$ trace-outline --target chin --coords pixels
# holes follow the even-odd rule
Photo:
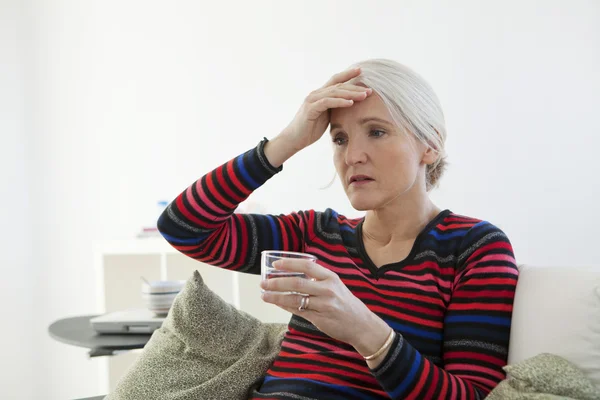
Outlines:
[[[377,200],[370,196],[360,195],[362,196],[349,196],[349,200],[353,208],[358,211],[367,211],[371,210],[376,209],[379,203]]]

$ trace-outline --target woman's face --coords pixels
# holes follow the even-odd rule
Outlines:
[[[401,128],[395,125],[385,105],[379,96],[374,93],[363,101],[357,102],[350,108],[331,109],[330,133],[334,146],[334,163],[346,193],[353,207],[358,210],[376,210],[398,202],[414,199],[426,192],[425,177],[426,164],[435,162],[435,154],[411,134],[403,132]]]

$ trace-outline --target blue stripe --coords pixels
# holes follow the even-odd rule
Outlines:
[[[442,333],[437,333],[419,329],[411,326],[404,325],[400,323],[396,322],[392,322],[386,321],[394,330],[398,331],[403,334],[411,334],[419,337],[437,340],[442,340]]]
[[[355,230],[355,228],[350,227],[352,226],[344,225],[340,225],[340,230],[348,231],[349,232],[353,233]]]
[[[429,233],[437,239],[444,240],[465,236],[467,232],[467,230],[462,230],[453,232],[445,233],[441,233],[434,230],[431,230]]]
[[[263,385],[272,381],[273,386],[267,388],[268,391],[260,392],[262,394],[269,394],[270,392],[282,390],[283,391],[289,391],[291,387],[296,386],[292,384],[298,382],[298,387],[296,390],[299,395],[305,394],[302,390],[303,387],[310,386],[302,383],[309,383],[316,385],[323,386],[330,390],[339,392],[341,394],[349,395],[353,398],[368,400],[373,398],[355,389],[347,386],[331,384],[314,380],[299,378],[281,378],[270,376],[265,377]],[[281,388],[277,387],[281,384]],[[307,396],[310,393],[306,393]]]
[[[249,174],[243,162],[243,156],[239,156],[236,161],[238,166],[239,171],[245,181],[250,184],[251,188],[251,189],[255,189],[259,187],[260,186]]]
[[[170,243],[172,244],[185,245],[196,245],[201,243],[205,238],[206,237],[185,238],[179,238],[169,235],[165,233],[161,233],[164,238]]]
[[[411,384],[415,377],[420,366],[422,357],[418,351],[415,351],[415,358],[411,366],[410,370],[404,379],[402,379],[400,385],[396,387],[396,389],[390,393],[392,398],[401,398],[400,396],[407,388],[409,384]]]
[[[511,322],[511,318],[501,317],[495,317],[479,315],[453,315],[446,317],[445,322],[448,323],[484,323],[505,326],[510,326]]]
[[[480,221],[480,222],[474,225],[471,229],[475,229],[483,225],[485,225],[489,223],[486,221]]]
[[[266,215],[271,227],[273,241],[273,245],[272,249],[280,249],[279,236],[277,228],[275,222],[274,217],[270,215]]]

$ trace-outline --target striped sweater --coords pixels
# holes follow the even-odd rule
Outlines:
[[[487,222],[443,211],[420,232],[407,259],[377,268],[364,250],[362,238],[362,219],[349,219],[328,208],[325,212],[307,211],[278,216],[234,213],[239,203],[280,170],[272,167],[264,155],[264,140],[256,147],[226,163],[199,179],[176,198],[159,218],[158,225],[163,237],[183,254],[203,262],[240,272],[260,274],[260,251],[267,249],[307,252],[317,256],[321,265],[335,272],[350,291],[398,333],[389,353],[376,369],[371,369],[352,346],[329,337],[308,321],[296,315],[292,317],[279,354],[267,373],[261,387],[252,394],[252,399],[463,399],[481,399],[505,377],[502,368],[506,363],[513,301],[518,274],[510,242],[501,230]]]

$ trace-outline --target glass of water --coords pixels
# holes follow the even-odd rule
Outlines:
[[[285,277],[298,277],[308,279],[308,278],[304,273],[298,272],[293,272],[277,270],[272,265],[274,262],[282,259],[301,259],[313,262],[317,262],[317,257],[313,255],[305,253],[273,250],[267,250],[262,252],[261,259],[261,276],[262,280]],[[303,293],[291,292],[277,292],[281,294],[301,294]],[[261,288],[262,293],[266,291]]]

